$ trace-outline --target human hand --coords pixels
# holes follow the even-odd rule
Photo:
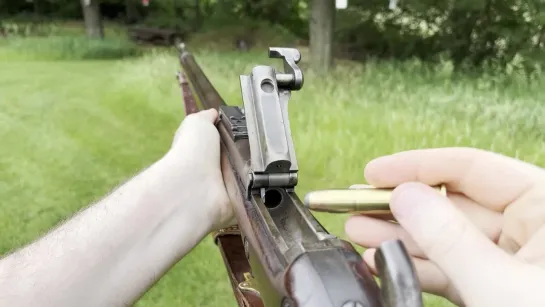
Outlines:
[[[222,170],[220,160],[220,137],[217,129],[214,124],[218,118],[218,112],[214,109],[203,111],[186,116],[176,132],[171,149],[168,154],[178,161],[183,161],[185,167],[184,170],[191,175],[192,181],[199,184],[193,186],[196,190],[192,192],[203,196],[203,203],[213,208],[203,208],[216,214],[211,217],[215,229],[231,225],[234,221],[233,213],[225,187],[222,175]]]
[[[121,306],[132,305],[139,299],[180,260],[186,255],[210,232],[229,223],[233,215],[224,185],[220,163],[220,143],[219,134],[214,124],[218,117],[217,111],[209,110],[187,116],[178,128],[171,148],[163,157],[98,201],[49,232],[42,238],[0,260],[0,306]]]
[[[378,187],[395,187],[390,205],[393,215],[399,224],[364,216],[352,216],[346,223],[345,230],[351,240],[367,249],[363,256],[373,272],[377,274],[374,259],[375,248],[386,240],[399,239],[403,241],[412,257],[423,291],[445,297],[456,304],[471,306],[545,306],[545,294],[541,289],[545,283],[545,170],[512,158],[481,150],[468,148],[444,148],[409,151],[379,158],[369,163],[365,170],[365,177],[369,184]],[[427,185],[437,185],[442,183],[447,185],[448,198],[439,194]]]

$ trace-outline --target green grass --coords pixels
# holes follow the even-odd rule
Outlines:
[[[139,56],[142,52],[137,45],[124,39],[106,38],[102,40],[90,40],[83,36],[49,36],[47,37],[15,37],[3,40],[1,43],[2,49],[0,49],[0,60],[91,60],[100,59],[104,60],[111,59],[119,59]]]
[[[169,147],[173,134],[183,117],[180,91],[174,77],[179,65],[173,54],[155,53],[137,59],[106,61],[31,61],[3,59],[0,63],[0,171],[0,255],[30,242],[64,219],[105,194],[160,157]],[[444,146],[471,146],[492,150],[544,166],[545,158],[542,153],[545,112],[540,102],[545,93],[538,84],[529,85],[519,82],[497,84],[493,78],[452,78],[447,66],[430,71],[416,66],[383,63],[339,68],[328,77],[319,77],[307,70],[302,91],[293,93],[289,108],[292,129],[300,170],[298,192],[301,196],[311,189],[342,187],[364,182],[363,171],[365,164],[375,157],[408,149]],[[219,253],[208,237],[176,266],[139,302],[138,306],[236,306]],[[196,58],[228,104],[241,105],[238,75],[249,73],[253,65],[269,63],[265,50],[258,54],[215,53],[198,50]],[[318,217],[331,232],[346,239],[343,228],[345,216],[327,216],[322,214]],[[450,306],[443,300],[426,294],[426,306]]]

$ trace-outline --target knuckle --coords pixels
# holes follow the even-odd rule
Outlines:
[[[200,117],[195,113],[191,113],[193,114],[188,114],[183,120],[182,124],[187,123],[195,122],[196,121],[200,120]]]

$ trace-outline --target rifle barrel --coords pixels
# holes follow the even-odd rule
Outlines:
[[[181,65],[191,87],[192,91],[198,98],[198,106],[201,110],[210,108],[219,109],[220,106],[225,106],[226,104],[204,73],[200,67],[196,62],[194,56],[190,53],[186,51],[181,53],[180,58]]]

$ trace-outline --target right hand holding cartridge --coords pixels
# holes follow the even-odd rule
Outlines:
[[[445,297],[455,304],[469,306],[545,306],[545,293],[542,289],[545,284],[545,170],[536,166],[498,154],[471,148],[442,148],[408,151],[375,159],[368,164],[365,170],[365,179],[375,187],[394,188],[390,206],[393,215],[399,224],[371,216],[355,215],[348,220],[345,226],[347,234],[352,241],[366,248],[364,258],[376,275],[374,259],[375,248],[383,242],[394,239],[402,240],[412,257],[423,291]],[[429,186],[445,184],[449,195],[444,197]]]

